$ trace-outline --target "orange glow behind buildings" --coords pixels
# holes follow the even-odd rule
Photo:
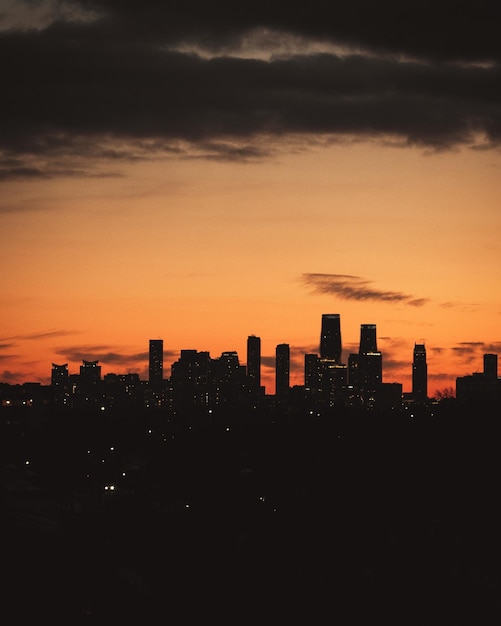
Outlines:
[[[183,348],[209,351],[214,358],[226,350],[236,350],[245,364],[247,335],[261,336],[263,361],[262,377],[268,393],[274,393],[274,356],[277,343],[290,343],[292,361],[291,384],[303,384],[303,354],[318,351],[321,313],[340,313],[344,355],[358,350],[360,323],[375,323],[383,359],[383,381],[403,383],[404,391],[410,391],[413,343],[426,343],[430,392],[454,386],[456,376],[481,370],[483,352],[501,352],[499,325],[501,306],[499,253],[501,241],[499,153],[466,150],[434,154],[361,142],[302,150],[257,163],[231,163],[197,160],[140,162],[121,167],[120,176],[4,182],[1,219],[2,311],[0,382],[49,381],[51,363],[69,363],[70,371],[76,374],[82,359],[99,359],[104,372],[137,372],[146,380],[148,339],[163,338],[165,351],[165,376]],[[322,294],[304,276],[310,274],[341,276],[372,291],[373,295],[335,290]],[[379,296],[386,291],[402,296],[392,302]]]

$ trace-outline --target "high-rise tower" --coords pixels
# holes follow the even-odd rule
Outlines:
[[[290,348],[289,344],[278,344],[276,348],[276,396],[279,401],[286,400],[288,395],[290,382]]]
[[[68,384],[69,379],[68,364],[59,365],[52,362],[51,381],[52,387],[64,386]]]
[[[426,352],[425,345],[415,343],[413,354],[412,379],[412,396],[415,401],[425,401],[427,398],[427,371]]]
[[[342,349],[340,323],[340,314],[322,314],[322,320],[320,342],[320,359],[329,359],[339,364],[341,361]]]
[[[484,376],[490,378],[494,380],[498,380],[498,355],[491,353],[487,353],[483,355],[483,363],[484,367],[483,372]]]
[[[361,324],[360,345],[359,350],[359,354],[369,353],[373,352],[373,353],[377,352],[376,324]]]
[[[163,339],[150,339],[149,344],[149,382],[151,386],[161,385],[163,378]]]
[[[382,353],[377,349],[376,328],[376,324],[361,324],[361,328],[359,352],[358,371],[359,387],[362,393],[362,396],[366,404],[374,404],[377,392],[381,385],[382,381]]]
[[[259,336],[252,335],[247,338],[247,379],[249,387],[253,392],[258,393],[260,389],[261,381],[261,340]]]

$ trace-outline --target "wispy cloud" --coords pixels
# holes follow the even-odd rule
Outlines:
[[[447,309],[455,309],[461,312],[470,313],[476,311],[479,307],[479,305],[474,303],[457,302],[451,301],[440,303],[439,307]]]
[[[478,341],[466,341],[458,343],[456,346],[451,347],[451,349],[456,355],[465,356],[489,353],[497,353],[501,351],[501,342],[487,342],[489,343]]]
[[[71,361],[94,360],[98,360],[103,363],[110,364],[117,364],[124,365],[148,359],[148,352],[143,352],[127,354],[115,350],[115,346],[103,345],[81,345],[77,346],[62,347],[55,350],[55,353],[62,356],[66,360]]]
[[[60,330],[52,330],[29,333],[6,337],[4,338],[0,338],[0,342],[10,341],[29,340],[39,340],[53,337],[57,337],[74,335],[79,333],[79,331],[71,330],[66,330],[62,329]]]
[[[0,351],[3,350],[8,350],[15,346],[17,344],[13,343],[2,343],[4,342],[0,343]]]
[[[487,353],[497,353],[501,351],[501,342],[491,342],[487,343],[480,341],[464,341],[450,348],[453,355],[464,364],[475,364],[475,370],[483,370],[483,355]]]
[[[74,346],[60,347],[55,350],[55,354],[60,355],[65,361],[76,362],[86,360],[99,360],[101,364],[125,366],[148,362],[149,356],[148,351],[136,352],[128,353],[117,350],[116,346],[99,344],[97,345],[78,345]],[[164,350],[164,361],[169,361],[178,357],[180,352],[172,350]]]
[[[428,302],[428,298],[418,298],[412,295],[397,291],[384,290],[372,287],[373,282],[360,276],[337,274],[313,273],[304,273],[301,280],[315,293],[336,295],[337,297],[348,300],[365,301],[374,301],[396,303],[400,303],[412,306],[418,307],[422,306]]]
[[[13,384],[25,382],[22,374],[10,371],[11,370],[5,370],[0,373],[0,381],[10,384]]]

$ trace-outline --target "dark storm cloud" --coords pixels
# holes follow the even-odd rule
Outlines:
[[[238,49],[243,37],[250,32],[260,29],[270,30],[277,36],[284,33],[311,40],[337,43],[351,48],[437,60],[486,61],[501,58],[501,44],[499,40],[499,21],[501,14],[499,4],[488,0],[422,0],[418,3],[403,2],[399,0],[355,0],[339,3],[316,0],[284,8],[283,3],[259,0],[249,3],[192,1],[188,3],[166,3],[162,0],[142,0],[139,11],[137,2],[130,0],[82,0],[74,3],[101,16],[103,23],[113,24],[133,38],[147,37],[159,41],[191,42],[210,50]]]
[[[400,292],[376,289],[372,287],[373,282],[358,276],[336,274],[304,273],[302,277],[303,282],[312,289],[315,293],[335,295],[340,298],[350,300],[392,302],[405,304],[413,306],[423,306],[428,300],[424,298],[417,298],[411,295]]]
[[[86,174],[87,168],[70,165],[66,157],[112,161],[172,154],[238,160],[260,159],[269,154],[273,140],[300,136],[306,143],[318,135],[370,139],[441,149],[478,142],[491,147],[498,145],[501,137],[500,38],[489,34],[498,24],[480,2],[468,11],[455,2],[453,13],[426,2],[410,8],[395,2],[379,3],[355,2],[346,7],[336,7],[335,19],[327,18],[327,3],[310,2],[304,10],[265,3],[241,6],[209,3],[167,3],[150,1],[141,3],[83,0],[77,4],[98,17],[84,22],[58,20],[46,28],[4,31],[0,37],[0,55],[4,59],[0,127],[0,174],[3,178]],[[239,58],[233,54],[255,29],[270,33],[270,46],[291,35],[305,41],[347,46],[346,54],[325,53],[272,56],[267,60]],[[199,51],[210,50],[224,52],[225,56],[213,57],[181,52],[183,45]]]

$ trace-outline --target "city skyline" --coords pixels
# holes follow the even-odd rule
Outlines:
[[[184,349],[195,348],[216,355],[232,349],[245,358],[248,335],[261,337],[262,382],[270,394],[274,389],[275,346],[290,344],[290,385],[302,383],[302,355],[318,351],[318,321],[323,311],[340,311],[344,356],[358,350],[360,323],[376,323],[386,382],[401,381],[405,391],[411,391],[414,344],[426,344],[429,395],[454,385],[455,378],[480,369],[483,353],[501,353],[500,315],[501,183],[499,74],[501,50],[497,34],[499,7],[473,4],[463,11],[450,2],[406,6],[392,1],[381,5],[359,0],[340,9],[334,22],[321,2],[289,12],[268,5],[234,11],[223,5],[168,6],[156,0],[145,0],[139,8],[109,0],[6,0],[0,13],[0,52],[6,58],[0,136],[0,226],[2,233],[0,295],[0,382],[50,381],[49,363],[68,363],[75,371],[83,359],[99,360],[103,373],[131,371],[148,377],[148,339],[163,338],[165,371]]]
[[[148,340],[147,366],[142,373],[133,370],[121,371],[107,369],[103,371],[98,359],[90,360],[83,358],[78,366],[82,380],[102,380],[102,376],[136,376],[138,381],[148,382],[152,390],[160,391],[163,382],[174,380],[175,368],[183,368],[183,362],[187,359],[198,363],[200,358],[208,363],[232,362],[245,373],[245,379],[250,392],[256,399],[263,393],[287,399],[287,390],[295,386],[303,386],[307,389],[318,387],[337,389],[354,385],[358,388],[375,389],[383,383],[400,386],[402,394],[422,402],[437,396],[454,394],[458,378],[472,379],[479,374],[497,379],[497,353],[483,353],[481,362],[476,363],[476,369],[454,378],[452,386],[439,388],[428,394],[428,370],[426,344],[415,342],[410,363],[411,371],[411,385],[408,389],[398,380],[385,378],[384,355],[377,347],[377,324],[360,323],[360,339],[357,347],[343,347],[341,336],[341,314],[325,314],[321,315],[320,339],[316,351],[296,355],[294,376],[291,377],[291,346],[287,343],[276,344],[274,357],[262,356],[261,351],[261,336],[249,335],[246,342],[247,351],[245,360],[241,360],[238,351],[223,350],[219,356],[193,348],[182,348],[165,371],[164,366],[164,339],[152,339]],[[54,385],[76,374],[67,364],[52,363],[51,375],[42,383]],[[43,381],[20,381],[16,384],[24,383],[31,384]],[[267,381],[261,386],[261,379]]]

